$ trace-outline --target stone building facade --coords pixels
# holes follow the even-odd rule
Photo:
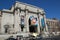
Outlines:
[[[48,31],[51,32],[60,33],[60,20],[56,19],[46,19],[46,22],[48,27]]]
[[[16,1],[15,5],[12,6],[10,10],[4,9],[0,11],[0,32],[3,33],[22,33],[20,32],[29,33],[33,32],[40,33],[41,31],[42,28],[44,32],[47,31],[48,31],[46,24],[46,20],[45,11],[41,8],[39,8],[35,6],[29,4],[23,3]],[[33,30],[33,31],[32,32],[32,30]]]

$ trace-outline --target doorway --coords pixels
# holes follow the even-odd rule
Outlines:
[[[5,33],[8,33],[9,25],[4,25],[5,31]]]
[[[29,32],[32,33],[36,33],[37,31],[37,26],[36,21],[37,23],[37,18],[34,18],[33,16],[29,18]]]

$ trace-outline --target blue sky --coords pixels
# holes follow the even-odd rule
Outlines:
[[[14,1],[18,1],[26,3],[37,6],[38,7],[43,8],[44,9],[46,13],[46,17],[49,18],[55,18],[60,19],[60,0],[1,0],[0,3],[0,10],[4,9],[8,9],[16,2]]]

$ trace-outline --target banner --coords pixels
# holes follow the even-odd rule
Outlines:
[[[45,22],[44,18],[41,18],[41,22],[42,28],[43,30],[45,26]]]
[[[24,16],[22,14],[21,19],[21,25],[24,25]]]
[[[31,25],[35,25],[38,26],[38,23],[37,18],[33,17],[35,16],[30,16],[31,24]]]

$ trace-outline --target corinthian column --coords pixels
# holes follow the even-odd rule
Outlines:
[[[40,33],[40,13],[38,13],[38,33]]]
[[[20,19],[19,15],[20,13],[18,8],[16,11],[15,9],[14,21],[14,31],[17,32],[21,32],[21,29],[19,23],[20,25]]]
[[[44,15],[45,23],[45,27],[47,33],[48,31],[48,27],[46,23],[46,16]]]

